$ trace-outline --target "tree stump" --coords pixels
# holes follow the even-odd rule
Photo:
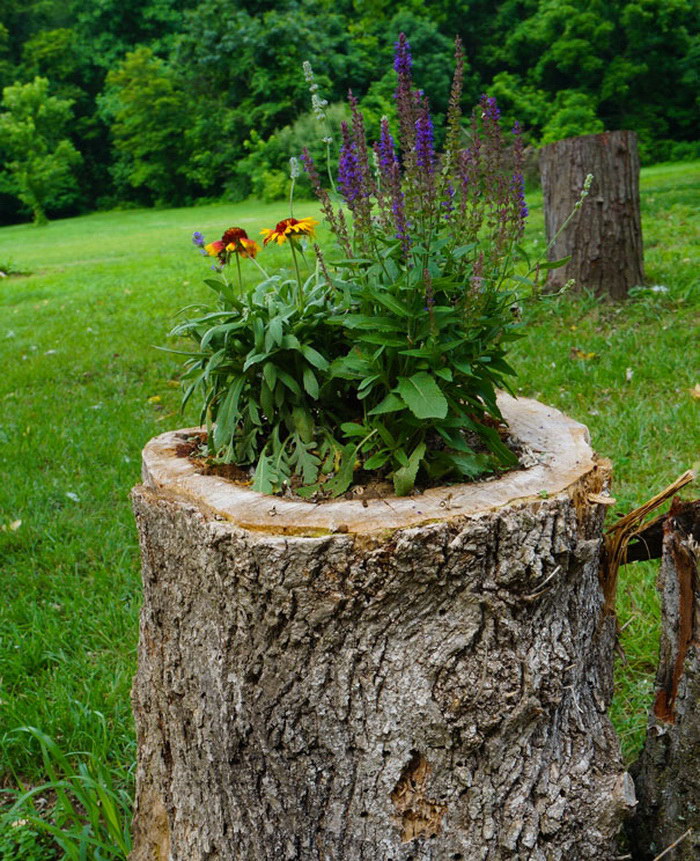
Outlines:
[[[132,493],[142,547],[144,599],[133,701],[138,737],[137,797],[132,860],[346,861],[612,858],[622,817],[634,800],[606,711],[610,700],[614,620],[603,613],[598,574],[604,494],[610,466],[592,455],[585,428],[538,402],[502,396],[499,402],[513,434],[537,455],[537,464],[489,481],[430,490],[412,497],[364,500],[359,497],[317,504],[262,495],[220,477],[198,474],[195,464],[176,453],[188,431],[163,434],[144,450],[144,480]]]
[[[541,149],[540,164],[547,241],[551,242],[572,211],[580,195],[587,174],[594,174],[590,192],[581,212],[555,241],[549,253],[549,261],[559,260],[570,255],[572,259],[563,267],[549,271],[546,287],[552,291],[560,289],[573,278],[576,287],[591,289],[596,295],[624,299],[630,288],[644,283],[643,253],[639,188],[640,167],[635,132],[615,131],[570,138],[547,145]]]
[[[627,829],[634,858],[643,861],[654,858],[670,845],[679,841],[671,856],[676,861],[695,861],[700,855],[700,616],[699,578],[700,548],[692,533],[698,522],[689,520],[687,515],[697,511],[698,504],[675,501],[664,523],[662,557],[659,585],[662,595],[662,621],[659,665],[657,671],[655,703],[650,713],[645,747],[633,770],[639,801],[638,808]]]

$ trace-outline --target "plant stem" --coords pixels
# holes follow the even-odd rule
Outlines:
[[[236,252],[236,261],[238,274],[239,284],[240,293],[243,294],[243,289],[242,274],[240,260],[240,255]]]
[[[298,284],[298,307],[299,311],[303,311],[303,292],[302,283],[295,245],[295,239],[291,236],[289,240]]]
[[[266,271],[252,255],[249,258],[257,267],[265,277],[267,280],[270,276]]]

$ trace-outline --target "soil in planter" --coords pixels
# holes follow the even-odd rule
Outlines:
[[[206,432],[199,432],[185,437],[175,448],[176,457],[186,457],[196,466],[199,473],[205,475],[215,475],[242,486],[251,486],[253,468],[243,468],[235,464],[218,463],[211,457],[203,454],[207,438]],[[386,498],[394,495],[393,483],[383,475],[358,469],[355,473],[352,487],[337,498],[344,499],[361,499],[364,504],[369,500]],[[485,481],[499,477],[516,469],[525,469],[540,461],[533,451],[511,435],[510,430],[504,425],[494,421],[493,426],[498,432],[502,441],[518,459],[518,465],[510,469],[488,474],[474,481]],[[443,480],[418,483],[410,495],[419,495],[432,487],[464,483],[464,480],[451,482]],[[298,496],[293,485],[276,495],[314,503],[329,498],[320,493],[311,498]],[[488,450],[477,434],[468,434],[465,439],[475,453],[488,454]],[[432,443],[436,448],[444,447],[444,441],[437,435]]]

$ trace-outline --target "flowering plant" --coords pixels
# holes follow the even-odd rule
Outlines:
[[[460,108],[464,62],[459,40],[442,152],[438,152],[427,96],[412,85],[410,46],[402,34],[395,46],[397,129],[384,117],[376,143],[370,147],[358,101],[350,94],[351,121],[343,125],[336,184],[341,199],[324,187],[313,159],[306,150],[301,156],[336,244],[325,251],[315,241],[315,219],[290,217],[263,231],[264,242],[289,245],[294,277],[284,272],[268,275],[256,259],[258,247],[241,228],[229,228],[219,241],[206,244],[200,233],[193,238],[203,253],[217,258],[220,277],[206,282],[217,294],[218,308],[178,324],[173,333],[193,338],[198,348],[187,359],[185,402],[196,389],[203,393],[202,421],[207,423],[209,455],[250,469],[253,488],[265,492],[293,491],[307,497],[337,495],[369,474],[392,480],[396,494],[408,494],[416,485],[468,479],[516,465],[517,459],[507,444],[495,393],[514,372],[505,360],[508,344],[520,334],[513,293],[515,266],[527,211],[523,189],[523,149],[519,127],[506,139],[495,100],[483,96],[465,129]],[[241,259],[259,267],[263,277],[252,290],[243,287]],[[226,270],[235,259],[238,283],[228,283]]]

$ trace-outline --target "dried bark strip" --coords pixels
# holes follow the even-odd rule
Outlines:
[[[645,534],[648,527],[652,528],[657,521],[653,521],[646,526],[642,525],[646,517],[681,489],[694,480],[697,474],[692,470],[687,470],[673,482],[642,505],[622,517],[606,530],[604,547],[599,574],[605,600],[606,612],[614,616],[617,596],[617,585],[620,566],[631,560],[628,554],[628,545]],[[688,517],[685,509],[678,514],[683,520]]]
[[[700,603],[698,593],[699,545],[681,525],[689,507],[676,499],[665,521],[660,581],[662,596],[662,626],[655,701],[650,714],[645,748],[633,769],[639,802],[635,816],[628,826],[630,844],[639,859],[651,859],[690,827],[693,833],[674,850],[673,859],[689,861],[700,856],[700,694]]]
[[[663,551],[664,524],[667,517],[667,512],[653,519],[630,540],[626,550],[625,562],[647,561],[661,558]],[[674,516],[676,522],[685,534],[693,537],[696,542],[700,544],[700,500],[681,502],[677,507]]]
[[[411,499],[299,507],[294,501],[264,499],[237,489],[229,506],[220,479],[211,476],[193,478],[179,462],[167,482],[159,457],[147,458],[147,486],[136,487],[133,498],[142,545],[144,593],[138,668],[133,697],[138,737],[137,797],[133,861],[167,857],[175,861],[435,861],[526,858],[535,861],[613,858],[621,817],[634,801],[607,712],[612,690],[613,619],[603,615],[598,573],[604,505],[588,501],[606,490],[610,470],[593,459],[575,423],[566,420],[557,431],[569,439],[557,461],[478,486],[457,487]],[[550,433],[559,413],[548,422],[527,402],[517,407],[536,433]],[[572,469],[562,487],[560,468],[565,460]],[[270,521],[288,532],[276,535]]]

